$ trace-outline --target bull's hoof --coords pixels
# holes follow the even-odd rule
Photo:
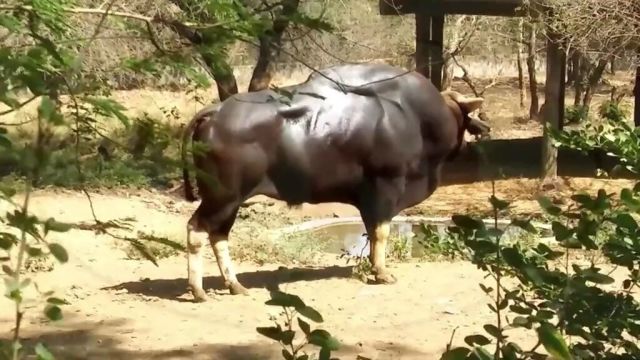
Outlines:
[[[385,271],[383,272],[378,272],[378,273],[374,275],[376,285],[377,284],[387,284],[385,285],[395,284],[397,281],[396,277],[392,274],[389,272]]]
[[[248,290],[238,282],[234,282],[236,283],[231,283],[228,287],[232,295],[248,295]]]
[[[205,291],[201,288],[191,288],[190,290],[194,299],[194,302],[198,303],[202,303],[207,301],[209,298]]]

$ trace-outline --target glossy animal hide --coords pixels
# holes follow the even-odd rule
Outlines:
[[[440,93],[429,80],[418,73],[380,64],[337,65],[313,74],[303,83],[278,90],[268,90],[234,95],[219,105],[211,105],[198,113],[185,129],[183,140],[183,161],[187,160],[186,144],[190,138],[206,147],[203,152],[194,153],[197,187],[201,202],[188,223],[188,231],[207,233],[216,254],[226,286],[235,294],[247,292],[236,278],[228,252],[228,235],[234,223],[239,206],[249,197],[260,194],[285,201],[291,205],[306,203],[339,202],[350,204],[359,209],[371,242],[371,259],[375,280],[380,283],[393,283],[397,280],[385,267],[385,253],[389,223],[400,211],[423,201],[436,190],[443,161],[453,158],[464,145],[464,130],[476,135],[490,131],[487,124],[468,115],[482,106],[483,98],[469,98],[452,91]],[[191,246],[189,256],[189,285],[196,300],[203,301],[201,246]],[[184,173],[186,199],[196,200],[186,167]]]

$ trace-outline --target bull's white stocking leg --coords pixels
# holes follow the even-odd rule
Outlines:
[[[372,271],[375,276],[376,282],[384,284],[393,284],[398,280],[390,273],[386,267],[386,252],[387,242],[390,232],[390,222],[383,222],[376,226],[370,239],[371,243],[371,253]]]
[[[187,253],[188,275],[188,284],[195,301],[200,302],[206,301],[207,296],[203,288],[203,257],[202,248],[204,243],[203,241],[203,236],[199,233],[192,234],[190,227],[187,230]]]
[[[243,294],[245,295],[249,292],[238,282],[232,261],[230,255],[227,237],[212,235],[210,235],[209,239],[214,252],[221,275],[223,277],[225,285],[233,295]]]

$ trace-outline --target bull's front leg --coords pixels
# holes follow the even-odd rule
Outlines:
[[[230,255],[228,243],[228,235],[224,236],[218,235],[210,235],[209,239],[214,252],[221,275],[224,280],[225,287],[227,287],[232,295],[247,295],[248,291],[245,287],[241,285],[237,279],[233,264]]]
[[[397,282],[397,280],[393,274],[386,268],[386,252],[387,242],[390,232],[390,222],[383,222],[376,225],[374,229],[370,233],[369,237],[370,243],[370,259],[372,266],[372,272],[375,277],[376,283],[385,284],[393,284]]]
[[[192,230],[190,226],[187,227],[187,253],[188,275],[188,286],[196,302],[203,302],[207,300],[207,296],[203,288],[203,257],[202,248],[204,244],[203,240],[203,236],[199,233],[192,234]]]

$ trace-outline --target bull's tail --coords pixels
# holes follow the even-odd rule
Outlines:
[[[205,118],[207,107],[201,111],[195,114],[188,124],[184,127],[181,142],[181,156],[183,175],[184,189],[185,199],[190,202],[198,200],[194,193],[194,189],[190,180],[189,176],[189,172],[187,166],[187,143],[188,139],[192,136],[194,131],[200,124]]]

